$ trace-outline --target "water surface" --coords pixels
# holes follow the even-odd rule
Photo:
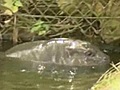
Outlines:
[[[34,66],[35,65],[31,62],[26,61],[22,61],[11,59],[7,59],[9,60],[1,60],[0,63],[0,90],[88,90],[96,81],[100,76],[102,73],[101,71],[93,69],[90,67],[84,68],[83,66],[83,69],[76,67],[58,67],[48,66],[46,70],[44,70],[44,72],[39,69],[41,68],[37,68],[38,65]],[[86,69],[88,68],[89,70]]]

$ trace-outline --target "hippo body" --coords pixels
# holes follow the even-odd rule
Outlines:
[[[108,65],[110,61],[109,62],[109,57],[98,49],[98,48],[93,45],[92,45],[88,42],[83,41],[79,40],[75,40],[64,38],[55,38],[55,39],[39,41],[29,42],[23,44],[17,45],[16,46],[12,48],[5,52],[7,57],[11,57],[20,58],[21,60],[30,61],[39,61],[39,63],[44,64],[52,64],[59,65],[76,66],[84,66],[101,65]]]

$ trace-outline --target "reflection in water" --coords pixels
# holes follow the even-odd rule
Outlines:
[[[88,76],[83,75],[79,77],[77,77],[73,79],[72,78],[72,82],[69,82],[69,80],[64,78],[65,79],[60,79],[60,77],[58,81],[58,79],[46,78],[45,77],[43,78],[38,75],[39,74],[25,73],[11,73],[11,74],[6,72],[5,74],[4,72],[4,76],[2,75],[0,82],[0,90],[88,90],[88,88],[90,88],[97,78],[93,78],[90,74],[89,79]]]
[[[92,69],[88,67],[87,68],[83,67],[83,71],[81,68],[77,67],[68,67],[62,66],[62,67],[57,66],[57,67],[52,65],[45,67],[38,65],[38,68],[31,69],[34,67],[30,67],[33,65],[33,62],[23,61],[15,60],[11,59],[9,60],[1,60],[0,63],[0,90],[87,90],[95,83],[98,78],[102,73],[97,70]]]

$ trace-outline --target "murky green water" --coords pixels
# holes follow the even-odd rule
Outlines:
[[[82,75],[78,78],[74,78],[71,83],[70,81],[69,83],[69,80],[67,79],[59,79],[61,78],[56,79],[46,78],[48,79],[44,78],[40,78],[42,77],[38,74],[32,73],[12,73],[4,72],[4,77],[3,74],[0,80],[0,90],[88,90],[88,88],[90,88],[95,81],[93,78],[93,76],[89,75],[90,76],[84,75],[82,77]],[[85,82],[85,76],[87,80]]]
[[[46,73],[41,72],[38,66],[39,66],[39,64],[35,64],[32,62],[15,60],[11,58],[12,59],[5,58],[3,59],[2,60],[0,56],[0,90],[89,90],[91,86],[95,83],[104,71],[104,70],[100,69],[103,67],[99,67],[98,69],[94,69],[90,67],[84,68],[82,69],[77,67],[77,71],[74,69],[75,67],[58,67],[57,69],[49,66],[47,68],[49,69],[44,72]],[[114,58],[115,53],[111,54]],[[51,70],[53,71],[50,71]]]
[[[39,68],[34,67],[34,64],[32,62],[28,62],[11,59],[7,60],[1,60],[0,63],[0,90],[88,90],[96,81],[100,76],[101,74],[102,73],[95,69],[87,68],[90,70],[85,69],[84,67],[83,71],[81,68],[75,67],[60,67],[53,69],[55,70],[49,71],[54,68],[52,67],[47,67],[47,70],[41,73],[39,69],[38,71]],[[75,69],[76,68],[78,69]]]

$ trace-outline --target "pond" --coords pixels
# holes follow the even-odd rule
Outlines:
[[[16,58],[4,58],[0,57],[2,58],[0,61],[0,90],[89,90],[98,79],[105,71],[105,70],[100,67],[95,67],[97,68],[91,67],[74,67],[58,66],[48,65],[46,71],[42,72],[41,68],[45,68],[43,66],[37,65],[38,66],[40,66],[39,68],[33,68],[36,67],[36,66],[36,62],[20,61]],[[7,47],[5,45],[4,48],[0,51],[3,51],[10,47],[10,43]],[[119,58],[117,55],[116,59]],[[116,55],[118,54],[113,53]],[[111,55],[111,52],[110,53]]]
[[[85,69],[83,66],[83,71],[77,67],[63,67],[62,65],[61,69],[54,68],[54,70],[52,67],[48,67],[52,69],[53,70],[47,70],[44,72],[41,71],[37,69],[36,70],[32,70],[35,69],[30,66],[33,66],[33,63],[29,62],[23,62],[16,60],[11,59],[7,60],[2,60],[0,64],[0,90],[88,90],[96,81],[100,76],[102,73],[101,71],[92,69],[89,67]],[[90,69],[92,70],[88,70],[88,68]],[[30,67],[32,68],[27,68]]]

